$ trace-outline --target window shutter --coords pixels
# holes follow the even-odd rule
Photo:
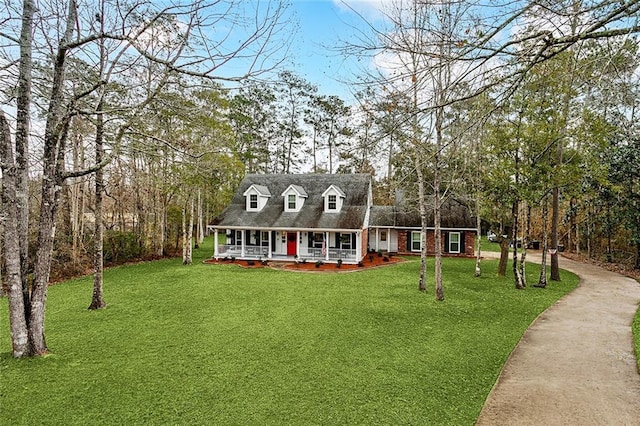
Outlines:
[[[276,251],[276,233],[275,231],[271,231],[271,251],[274,252]]]
[[[309,248],[314,246],[314,236],[313,232],[307,232],[308,236],[308,243],[307,247],[309,247]]]
[[[352,233],[351,236],[351,249],[354,250],[356,249],[356,233]]]
[[[460,242],[459,240],[460,248],[460,253],[465,254],[466,254],[466,248],[465,233],[466,232],[462,231],[460,233]]]
[[[449,232],[445,232],[444,235],[444,251],[445,253],[449,253]]]
[[[336,232],[335,235],[335,242],[333,247],[336,248],[340,248],[340,233]]]
[[[411,252],[412,247],[411,243],[412,245],[411,237],[412,239],[412,233],[411,231],[407,231],[407,236],[406,240],[407,240],[406,244],[406,248],[407,252]]]
[[[250,245],[250,241],[251,231],[247,230],[245,232],[245,246],[246,246]]]

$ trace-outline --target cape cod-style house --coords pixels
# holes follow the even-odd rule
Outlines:
[[[421,233],[419,216],[400,206],[372,206],[372,177],[367,174],[251,175],[244,178],[227,208],[208,227],[214,232],[214,258],[292,260],[357,263],[370,251],[407,254],[420,252]],[[454,255],[473,255],[475,230],[464,204],[451,200],[443,208],[443,252]],[[433,227],[427,235],[428,252],[433,252]]]
[[[230,204],[212,223],[216,243],[220,232],[226,234],[226,243],[215,245],[214,258],[234,257],[238,259],[268,259],[322,261],[331,262],[358,263],[367,254],[368,240],[368,223],[372,199],[371,176],[366,174],[251,175],[244,177]]]

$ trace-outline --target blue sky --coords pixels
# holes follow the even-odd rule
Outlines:
[[[298,36],[294,40],[291,50],[290,59],[293,63],[292,70],[313,84],[319,86],[320,93],[327,95],[338,95],[348,102],[352,85],[345,84],[345,81],[353,81],[359,64],[357,58],[343,56],[334,48],[340,44],[340,40],[353,39],[356,32],[355,27],[361,27],[365,24],[362,18],[347,7],[347,3],[368,19],[376,19],[376,7],[383,0],[373,1],[358,0],[354,1],[324,0],[292,0],[291,9],[295,20],[299,22]]]

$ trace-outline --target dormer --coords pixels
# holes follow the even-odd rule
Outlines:
[[[329,213],[336,213],[340,212],[346,195],[340,188],[335,185],[331,185],[323,192],[322,196],[324,200],[324,212]]]
[[[253,184],[242,194],[245,198],[246,202],[246,211],[252,211],[257,212],[262,210],[266,204],[271,195],[267,187],[262,185]]]
[[[284,200],[284,212],[299,212],[304,204],[305,199],[309,197],[305,190],[301,186],[292,184],[281,194]]]

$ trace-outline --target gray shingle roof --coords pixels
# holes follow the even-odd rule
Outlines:
[[[370,175],[364,174],[317,174],[295,175],[262,175],[252,174],[245,177],[236,191],[230,205],[213,221],[214,225],[221,228],[228,227],[243,227],[281,229],[362,229],[368,205],[368,196],[371,179]],[[246,202],[243,193],[252,185],[261,185],[267,188],[272,195],[263,209],[258,212],[246,211]],[[281,194],[291,185],[300,186],[308,196],[299,212],[284,212],[284,200]],[[324,201],[321,194],[331,185],[337,186],[344,192],[345,196],[343,207],[339,213],[324,213]]]
[[[369,224],[374,227],[420,228],[421,224],[419,212],[415,208],[411,208],[406,206],[400,208],[393,206],[374,206],[372,209]],[[471,216],[469,209],[462,201],[454,198],[449,198],[442,207],[441,212],[441,227],[446,228],[475,228],[475,218]],[[434,227],[434,219],[433,210],[430,206],[427,213],[427,227]]]

